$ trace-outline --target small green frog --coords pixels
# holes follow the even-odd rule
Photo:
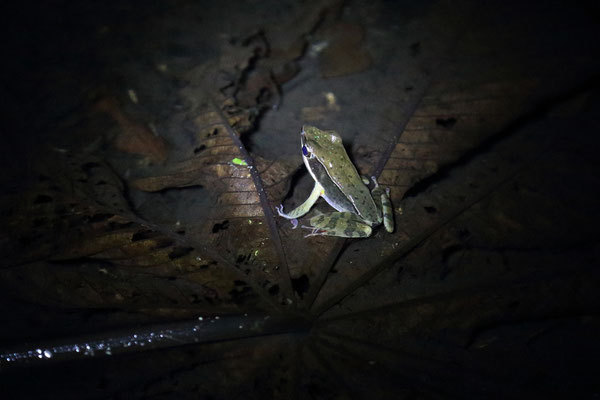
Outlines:
[[[352,238],[367,237],[371,235],[373,226],[383,223],[388,232],[393,232],[394,224],[392,207],[389,198],[389,189],[384,190],[378,184],[375,177],[371,177],[375,186],[370,193],[366,185],[370,182],[365,178],[361,178],[344,149],[340,135],[333,130],[323,131],[313,126],[303,126],[301,133],[302,156],[304,162],[315,183],[314,188],[306,201],[289,213],[283,213],[283,205],[276,207],[279,215],[285,218],[293,220],[294,228],[298,225],[296,219],[306,214],[321,196],[338,212],[324,214],[319,213],[309,219],[310,225],[302,228],[311,229],[311,233],[305,236],[325,235]]]

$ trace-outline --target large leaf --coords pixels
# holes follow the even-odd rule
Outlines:
[[[138,99],[132,104],[110,84],[94,90],[85,115],[57,124],[66,137],[76,132],[91,143],[43,148],[36,181],[4,196],[2,221],[8,233],[1,242],[5,262],[0,273],[4,315],[2,337],[16,344],[13,350],[0,352],[9,393],[76,399],[82,387],[92,388],[87,397],[170,398],[499,398],[585,396],[597,392],[596,375],[584,365],[597,359],[598,261],[596,196],[589,188],[598,183],[597,137],[588,133],[597,131],[597,45],[586,39],[592,22],[580,11],[517,5],[443,2],[347,4],[313,1],[273,6],[271,21],[244,9],[237,35],[214,35],[211,60],[182,57],[179,48],[163,54],[166,63],[138,77]],[[274,214],[276,204],[292,207],[303,201],[312,185],[298,154],[298,130],[306,117],[321,127],[338,129],[361,175],[374,176],[391,191],[397,229],[390,235],[380,228],[364,241],[310,236]],[[19,361],[51,363],[51,358],[69,360],[56,369],[32,369],[27,379],[43,383],[42,389],[20,387]],[[105,343],[127,343],[110,349],[121,357],[96,358],[73,351],[83,342],[107,355]],[[205,25],[219,28],[236,12],[221,14],[208,6],[202,10]],[[142,321],[147,332],[168,332],[145,342],[136,336]],[[568,15],[578,21],[578,30],[561,25]],[[22,344],[21,336],[40,341],[36,346]],[[194,16],[195,5],[176,12]],[[78,388],[60,385],[66,375]],[[555,33],[574,35],[568,41]],[[70,333],[88,334],[70,340]],[[330,210],[322,201],[315,207]]]

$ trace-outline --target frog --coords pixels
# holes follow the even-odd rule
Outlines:
[[[288,213],[284,212],[282,203],[276,207],[279,216],[291,220],[296,229],[298,218],[306,215],[321,196],[336,212],[324,213],[318,212],[309,219],[309,224],[301,227],[311,231],[305,236],[331,236],[349,238],[363,238],[371,236],[373,228],[383,223],[387,232],[393,232],[394,228],[393,210],[389,196],[389,189],[382,188],[378,183],[376,177],[371,176],[374,186],[372,190],[368,189],[369,180],[360,176],[355,166],[350,159],[343,145],[341,136],[335,130],[322,130],[313,126],[303,126],[300,133],[302,156],[303,161],[314,182],[313,188],[308,198],[296,208]]]

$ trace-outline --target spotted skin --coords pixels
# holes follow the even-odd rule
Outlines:
[[[310,226],[303,226],[303,228],[309,229],[313,232],[305,236],[331,236],[351,238],[362,238],[370,236],[372,232],[372,228],[363,221],[360,217],[353,213],[347,212],[332,212],[334,213],[322,214],[309,219]]]
[[[383,216],[383,221],[386,231],[390,233],[394,232],[394,223],[393,208],[391,202],[389,198],[389,189],[380,187],[375,177],[373,175],[372,179],[375,186],[371,192],[372,195],[377,207],[381,212]]]

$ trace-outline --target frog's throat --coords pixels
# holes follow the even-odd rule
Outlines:
[[[324,189],[321,187],[321,196],[325,199],[327,203],[337,211],[342,212],[348,211],[343,207],[339,206],[328,197],[325,193]],[[303,156],[303,161],[306,167],[306,168],[316,184],[319,184],[319,180],[313,171],[306,156]],[[351,202],[355,212],[357,211],[353,203]],[[332,180],[338,188],[340,187]],[[331,176],[328,175],[331,181]]]

